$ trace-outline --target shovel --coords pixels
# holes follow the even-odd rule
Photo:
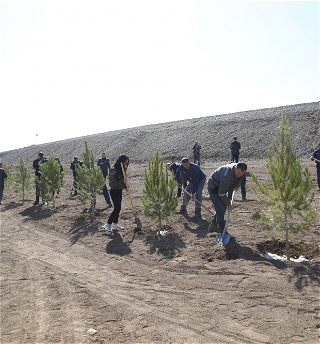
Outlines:
[[[219,246],[223,246],[227,245],[230,240],[231,235],[226,233],[227,231],[227,224],[230,216],[231,210],[229,210],[228,213],[227,219],[225,225],[225,226],[222,233],[217,234],[216,238],[216,242]],[[235,193],[235,191],[233,191],[232,195],[231,206],[233,203]]]
[[[142,228],[142,224],[140,220],[135,211],[132,200],[129,189],[128,184],[127,185],[127,190],[129,197],[132,208],[135,218],[135,223],[137,224],[137,228],[140,229]],[[126,177],[125,171],[124,169],[123,164],[121,161],[121,166],[124,177],[125,179]]]
[[[215,215],[215,213],[214,213],[208,208],[204,205],[199,200],[195,199],[196,203],[197,202],[207,210],[213,215]],[[185,192],[186,192],[187,195],[191,197],[193,196],[187,191],[183,188],[181,189]]]

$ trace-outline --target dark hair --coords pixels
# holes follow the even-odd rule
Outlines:
[[[242,171],[242,172],[247,171],[247,164],[243,163],[239,163],[235,166]]]
[[[58,161],[59,165],[60,163],[60,159],[57,157],[55,157],[55,160]]]
[[[182,163],[188,163],[190,160],[186,157],[182,159],[181,162]]]
[[[43,152],[39,152],[38,156],[44,156],[44,153]]]
[[[104,152],[102,152],[102,154],[107,154]]]
[[[234,140],[237,140],[237,137],[235,135]]]
[[[114,164],[113,167],[117,167],[121,169],[121,162],[124,163],[127,159],[128,161],[128,166],[129,164],[129,157],[127,155],[123,154],[120,155],[120,156]]]

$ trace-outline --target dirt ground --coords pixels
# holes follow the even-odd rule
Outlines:
[[[112,209],[107,209],[102,195],[98,197],[96,218],[92,223],[88,214],[88,208],[70,197],[71,174],[67,174],[67,185],[57,201],[57,208],[53,210],[45,205],[33,205],[34,189],[28,195],[28,201],[22,204],[16,194],[6,193],[1,210],[1,343],[237,343],[284,343],[319,343],[319,243],[320,221],[319,215],[310,231],[298,235],[290,235],[293,256],[305,255],[309,260],[301,263],[266,259],[261,252],[264,248],[270,253],[285,254],[281,250],[283,238],[262,228],[261,224],[252,219],[252,215],[264,206],[260,197],[250,189],[250,177],[247,186],[247,201],[241,201],[240,191],[236,193],[235,207],[230,216],[229,232],[237,238],[224,247],[217,246],[215,239],[216,233],[207,233],[212,214],[203,208],[202,219],[192,220],[194,203],[190,202],[188,209],[189,216],[173,215],[162,230],[167,231],[165,237],[157,235],[152,221],[141,214],[140,201],[143,177],[143,166],[130,166],[128,178],[137,212],[142,223],[142,230],[137,232],[128,196],[125,191],[119,223],[125,227],[124,231],[112,234],[102,229]],[[266,175],[263,162],[251,163],[250,169],[263,179]],[[203,190],[203,204],[213,211],[213,206]],[[320,209],[320,194],[314,185],[316,207]],[[206,166],[205,173],[209,176],[216,166]],[[313,164],[305,163],[310,166],[315,182],[315,169]]]

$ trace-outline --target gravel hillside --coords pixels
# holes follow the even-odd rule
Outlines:
[[[112,162],[122,153],[129,155],[131,161],[138,163],[145,162],[154,154],[157,147],[166,161],[178,161],[185,156],[192,158],[192,147],[197,140],[202,146],[201,154],[202,162],[225,161],[230,158],[229,144],[236,135],[242,146],[240,157],[242,161],[262,159],[269,148],[273,138],[277,135],[277,130],[283,111],[287,115],[291,129],[291,140],[294,151],[301,157],[310,156],[320,139],[320,117],[319,102],[309,103],[226,114],[144,126],[90,135],[86,137],[90,147],[98,159],[104,150]],[[75,155],[80,157],[83,149],[84,137],[70,139],[26,147],[0,153],[0,160],[8,164],[18,162],[20,153],[25,161],[30,162],[37,158],[37,154],[41,149],[48,157],[52,152],[64,163],[70,163]]]

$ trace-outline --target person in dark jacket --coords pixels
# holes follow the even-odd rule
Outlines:
[[[60,159],[57,157],[56,156],[54,160],[60,165],[60,173],[61,175],[63,171],[63,167],[61,163],[60,164]],[[55,193],[53,190],[53,195],[54,197]],[[56,193],[59,194],[59,191]],[[62,187],[62,182],[61,185]]]
[[[173,172],[176,180],[176,172],[177,170],[181,165],[177,163],[171,163],[173,164],[167,163],[167,169],[172,172]],[[180,175],[180,180],[183,188],[187,188],[186,187],[187,183],[187,181],[184,177],[184,175],[181,170]],[[181,187],[179,187],[177,193],[177,197],[181,197],[182,189]]]
[[[35,176],[39,177],[39,179],[41,178],[41,174],[39,170],[40,166],[40,164],[44,163],[48,161],[49,160],[45,157],[43,152],[39,152],[38,157],[37,159],[33,161],[33,167],[35,170]],[[38,204],[39,202],[39,192],[40,192],[39,188],[39,184],[40,183],[36,182],[36,200],[34,203],[34,204]]]
[[[227,195],[229,190],[237,190],[241,185],[245,177],[245,174],[247,170],[247,165],[244,163],[231,163],[220,167],[213,172],[210,176],[208,180],[208,192],[212,202],[215,208],[215,214],[209,227],[209,232],[214,231],[214,228],[218,227],[218,231],[222,232],[225,226],[224,216],[227,209],[231,211],[232,207],[230,200]]]
[[[231,162],[235,162],[238,163],[238,160],[240,152],[241,146],[240,142],[237,141],[237,137],[234,137],[234,139],[231,143],[230,145],[231,155]]]
[[[125,171],[127,170],[129,163],[129,157],[123,153],[117,160],[111,169],[109,175],[109,179],[110,195],[112,199],[114,208],[112,213],[111,213],[107,222],[104,226],[104,229],[110,232],[122,230],[125,229],[118,224],[119,215],[121,210],[122,196],[122,190],[127,188],[127,180],[123,173],[121,165],[122,162]]]
[[[83,162],[79,160],[77,156],[75,156],[73,161],[70,166],[70,170],[71,168],[73,171],[73,177],[74,179],[73,186],[75,190],[73,196],[77,196],[78,192],[77,193],[78,188],[77,183],[77,174],[76,167],[77,165],[82,166],[83,164]]]
[[[110,163],[108,158],[106,158],[106,155],[103,151],[102,156],[102,158],[98,159],[97,165],[99,166],[102,172],[105,179],[106,179],[110,170]],[[109,194],[107,187],[106,183],[103,189],[103,194],[107,203],[109,208],[112,207],[112,206]]]
[[[316,149],[311,157],[311,161],[312,159],[316,164],[317,178],[317,182],[318,186],[317,191],[320,191],[320,141],[318,144],[318,148]]]
[[[193,147],[194,157],[194,162],[195,164],[197,163],[199,167],[200,165],[200,153],[201,147],[197,141]]]
[[[190,192],[192,200],[196,199],[195,204],[195,213],[193,217],[195,219],[201,217],[202,190],[203,190],[205,183],[206,177],[202,170],[201,170],[199,166],[194,163],[190,162],[188,158],[183,158],[182,161],[181,166],[177,169],[176,174],[176,179],[178,184],[178,188],[181,188],[182,183],[181,179],[180,172],[184,175],[185,179],[189,182],[185,189],[189,194]],[[187,209],[186,209],[190,199],[190,197],[185,191],[183,195],[183,201],[179,213],[182,214],[187,213]]]
[[[0,163],[0,206],[2,203],[3,194],[5,183],[5,178],[7,178],[7,174],[5,170],[2,167],[1,161]]]

